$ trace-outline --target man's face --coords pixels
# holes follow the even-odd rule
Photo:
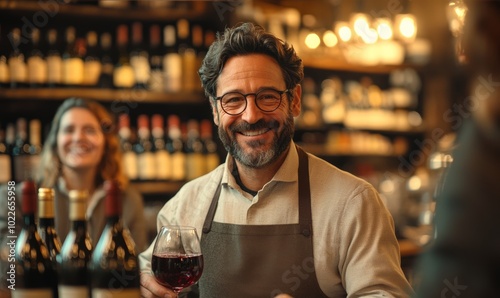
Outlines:
[[[244,112],[235,116],[229,115],[222,110],[220,100],[213,105],[214,122],[218,127],[219,136],[227,151],[239,162],[246,167],[261,168],[273,163],[287,150],[294,132],[294,118],[300,114],[300,101],[301,89],[299,85],[291,91],[292,100],[290,103],[288,94],[283,94],[280,106],[274,112],[264,112],[255,105],[255,97],[251,95],[247,97],[247,106]],[[259,54],[251,54],[242,56],[236,56],[228,59],[218,79],[217,85],[216,96],[221,96],[228,92],[236,91],[244,94],[257,92],[264,88],[271,88],[282,91],[287,88],[280,68],[276,61],[267,55]]]

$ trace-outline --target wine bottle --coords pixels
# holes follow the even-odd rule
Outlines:
[[[201,123],[201,137],[203,142],[205,161],[206,168],[205,169],[205,174],[211,171],[220,165],[220,160],[218,152],[217,144],[213,138],[212,127],[212,123],[209,119],[204,119]]]
[[[7,147],[7,152],[10,158],[10,169],[8,170],[10,174],[11,179],[15,179],[14,176],[15,176],[13,156],[13,150],[15,146],[15,129],[14,124],[10,123],[8,123],[6,127],[5,134],[5,143]]]
[[[138,116],[137,122],[138,126],[138,137],[139,139],[135,147],[137,153],[138,161],[138,175],[140,180],[149,180],[156,179],[156,175],[155,156],[153,152],[153,144],[151,140],[151,137],[149,125],[149,117],[144,114]]]
[[[65,240],[58,260],[59,278],[58,293],[61,298],[67,297],[78,298],[88,298],[90,293],[90,278],[88,273],[92,252],[92,242],[87,231],[86,221],[85,216],[88,197],[88,191],[72,190],[69,193],[70,206],[69,215],[72,227]]]
[[[105,88],[109,89],[113,88],[113,78],[114,66],[112,48],[112,38],[110,32],[105,32],[100,35],[101,57],[100,56],[102,68],[101,69],[101,73],[98,84],[98,88]]]
[[[33,297],[42,298],[53,298],[52,282],[55,278],[55,273],[50,258],[48,249],[37,231],[37,226],[35,220],[35,216],[37,197],[36,188],[33,181],[24,181],[22,188],[22,209],[24,225],[17,239],[15,251],[16,267],[15,290],[10,292],[13,298]]]
[[[123,167],[128,178],[132,180],[138,179],[138,160],[136,152],[133,150],[132,133],[130,126],[130,118],[128,114],[121,114],[119,117],[119,127],[118,134],[120,139],[121,147],[122,151]]]
[[[179,117],[173,114],[168,117],[168,123],[169,139],[168,148],[171,155],[172,162],[172,166],[171,179],[175,181],[183,181],[186,177],[186,156],[184,150],[184,143],[182,139],[181,126]]]
[[[102,66],[100,58],[98,56],[98,45],[97,47],[98,36],[95,31],[88,31],[87,34],[87,47],[86,54],[84,58],[84,76],[82,84],[87,87],[93,87],[97,86],[100,76],[101,76]]]
[[[57,273],[57,259],[61,250],[61,241],[56,232],[54,215],[55,211],[54,198],[54,190],[50,188],[39,188],[38,193],[38,201],[39,233],[48,250],[54,277],[50,282],[51,288],[53,289],[54,297],[57,297],[58,274]]]
[[[31,33],[31,45],[30,50],[26,59],[27,60],[28,76],[28,83],[31,88],[45,87],[47,80],[47,63],[44,56],[40,46],[40,29],[34,28]]]
[[[12,47],[8,60],[10,79],[10,88],[21,88],[25,86],[27,82],[27,66],[25,60],[25,56],[21,48],[21,30],[18,28],[14,28],[9,35],[10,43]]]
[[[177,23],[177,27],[179,47],[179,52],[181,56],[182,60],[182,89],[187,92],[192,92],[196,90],[195,81],[196,83],[197,69],[196,70],[197,59],[195,50],[193,47],[192,40],[190,40],[190,22],[186,19],[180,19]]]
[[[128,228],[123,225],[121,217],[121,204],[122,200],[120,190],[117,181],[105,181],[104,188],[106,192],[105,205],[105,214],[107,222],[93,253],[90,266],[91,282],[91,294],[93,298],[110,297],[108,298],[121,297],[140,297],[140,286],[139,267],[135,245]]]
[[[7,46],[8,42],[7,38],[2,35],[5,30],[5,26],[0,25],[0,88],[6,88],[9,86],[10,82],[10,75],[8,63],[8,48]]]
[[[76,39],[76,31],[74,27],[71,26],[66,29],[66,49],[63,55],[63,74],[62,81],[65,86],[74,87],[79,86],[83,83],[84,69],[84,64],[83,57],[85,53],[85,41],[80,38]]]
[[[163,86],[163,64],[162,66],[163,55],[161,47],[161,34],[159,25],[152,25],[150,28],[150,62],[149,60],[151,72],[149,83],[148,86],[151,91],[162,92],[164,87]]]
[[[176,31],[174,25],[166,25],[163,32],[164,40],[165,54],[163,58],[164,84],[164,90],[169,93],[176,92],[180,92],[182,88],[182,59],[176,46]]]
[[[113,81],[115,88],[122,89],[128,89],[134,87],[135,83],[135,76],[134,71],[130,63],[128,47],[128,29],[127,25],[123,24],[117,27],[116,44],[118,51],[118,61],[114,69],[113,77]]]
[[[40,162],[40,154],[42,150],[41,135],[41,121],[38,119],[32,119],[29,123],[29,140],[30,146],[29,150],[30,158],[30,169],[37,169]]]
[[[0,169],[2,169],[0,172],[0,184],[2,184],[6,183],[11,180],[11,159],[8,146],[6,142],[5,133],[4,129],[0,129]]]
[[[61,86],[62,82],[62,59],[61,54],[59,50],[58,37],[58,33],[56,29],[50,29],[47,34],[48,50],[46,54],[47,66],[47,83],[49,87],[57,87]]]
[[[166,180],[170,179],[171,175],[171,157],[169,152],[166,146],[166,139],[164,128],[164,120],[163,116],[159,114],[152,115],[152,133],[153,139],[155,160],[156,172],[156,178],[159,180]]]
[[[135,83],[135,89],[146,89],[150,79],[150,75],[149,54],[143,47],[143,30],[142,23],[138,22],[134,22],[132,25],[132,50],[130,54],[130,63],[134,71]]]
[[[14,147],[12,149],[12,155],[13,159],[14,171],[13,175],[15,181],[23,181],[31,178],[31,166],[30,157],[29,153],[30,145],[27,140],[27,120],[24,118],[18,118],[16,124],[16,138]]]
[[[203,144],[200,137],[199,125],[197,120],[192,119],[188,121],[187,126],[186,154],[186,179],[191,180],[196,178],[204,174],[206,167],[205,161],[203,153]]]

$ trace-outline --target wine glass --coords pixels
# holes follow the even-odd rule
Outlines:
[[[177,294],[183,289],[196,283],[202,275],[203,267],[203,257],[201,251],[199,239],[195,228],[186,226],[163,226],[156,238],[152,259],[152,270],[157,281],[164,286],[172,290]]]

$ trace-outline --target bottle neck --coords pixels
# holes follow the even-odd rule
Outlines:
[[[76,220],[72,220],[72,229],[74,230],[78,230],[82,229],[86,230],[86,221],[83,219],[78,219]]]
[[[55,223],[55,221],[53,217],[48,217],[50,218],[39,218],[39,225],[41,228],[50,227],[54,227]]]
[[[35,217],[34,214],[25,214],[23,217],[25,228],[29,228],[33,227],[37,228],[36,227]]]

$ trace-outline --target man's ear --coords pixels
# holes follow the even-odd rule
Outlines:
[[[217,101],[210,98],[210,102],[212,110],[213,118],[215,125],[219,126],[219,114],[217,108]]]
[[[299,84],[297,84],[295,88],[291,90],[291,96],[293,97],[291,103],[292,113],[294,117],[298,117],[300,115],[301,109],[301,98],[302,92],[301,85]]]

